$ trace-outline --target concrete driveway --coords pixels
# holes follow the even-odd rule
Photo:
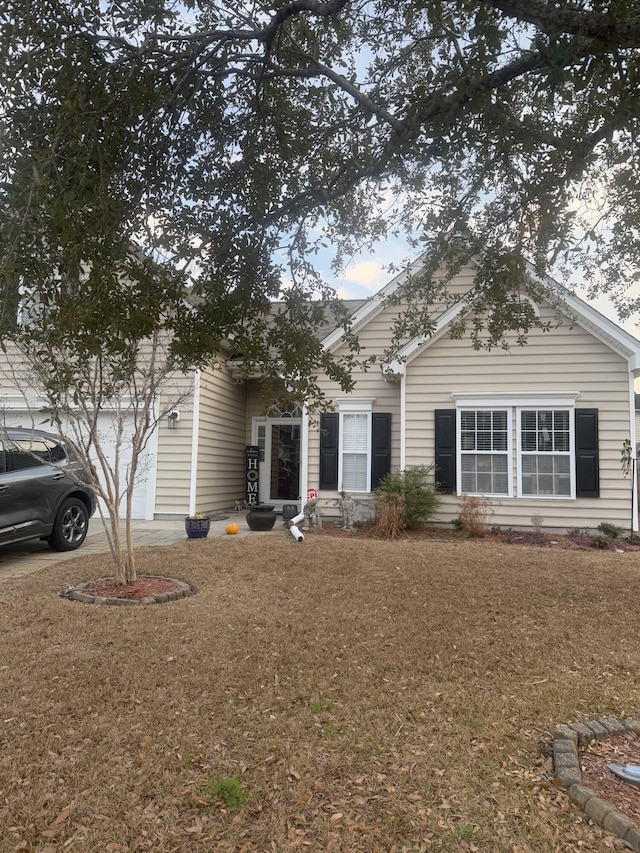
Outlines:
[[[0,547],[0,580],[19,577],[56,564],[65,561],[108,551],[108,543],[100,520],[95,518],[91,520],[90,531],[84,543],[78,550],[69,552],[55,552],[46,543],[38,540]],[[165,546],[186,538],[184,519],[173,520],[133,521],[132,526],[135,547],[146,546]],[[257,535],[269,535],[249,530],[246,521],[245,512],[227,512],[224,517],[211,521],[209,536],[227,536],[225,531],[226,525],[232,522],[238,525],[238,536]],[[282,522],[279,518],[271,534],[282,531]]]

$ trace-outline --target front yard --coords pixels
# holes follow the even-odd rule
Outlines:
[[[105,557],[81,558],[22,579],[0,583],[0,852],[85,853],[98,850],[203,853],[314,851],[540,853],[624,849],[623,843],[593,825],[553,782],[545,763],[555,725],[605,716],[640,717],[639,668],[640,553],[580,552],[472,542],[386,541],[308,536],[302,544],[278,531],[267,537],[189,541],[139,552],[139,572],[185,579],[198,587],[198,595],[167,604],[132,608],[83,605],[57,597],[62,586],[110,573]]]

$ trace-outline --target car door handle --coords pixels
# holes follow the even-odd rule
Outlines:
[[[65,473],[63,472],[58,472],[52,476],[52,479],[57,480],[62,479],[65,477]]]
[[[3,493],[9,490],[9,486],[7,485],[0,485],[0,493]]]

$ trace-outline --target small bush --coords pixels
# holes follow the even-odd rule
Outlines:
[[[415,529],[423,526],[433,515],[440,505],[441,501],[435,490],[435,484],[429,481],[434,466],[416,466],[400,471],[392,471],[383,478],[375,492],[377,513],[391,515],[399,512],[401,529]],[[393,518],[388,518],[385,523],[392,526]],[[400,509],[398,498],[402,501]]]
[[[600,534],[609,540],[614,540],[621,536],[623,532],[623,528],[608,522],[602,522],[596,527]]]
[[[521,539],[521,534],[511,528],[507,528],[501,535],[502,541],[506,544],[513,544]]]
[[[487,525],[488,519],[493,513],[490,501],[484,498],[467,495],[463,495],[459,512],[459,516],[463,531],[470,537],[475,538],[485,538],[487,531]]]
[[[376,497],[376,524],[375,531],[377,535],[385,539],[392,540],[398,538],[402,531],[403,527],[403,520],[404,500],[401,494],[386,493]]]
[[[594,535],[591,539],[591,543],[593,547],[597,548],[606,549],[610,547],[611,539],[606,536],[602,535]]]

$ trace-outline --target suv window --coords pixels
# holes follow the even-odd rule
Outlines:
[[[50,453],[50,461],[55,464],[63,461],[67,458],[67,453],[65,449],[62,444],[58,442],[48,441]]]
[[[42,438],[35,438],[29,439],[13,439],[12,466],[14,470],[23,470],[43,464],[52,462],[57,463],[65,459],[66,454],[62,446],[58,443]]]

